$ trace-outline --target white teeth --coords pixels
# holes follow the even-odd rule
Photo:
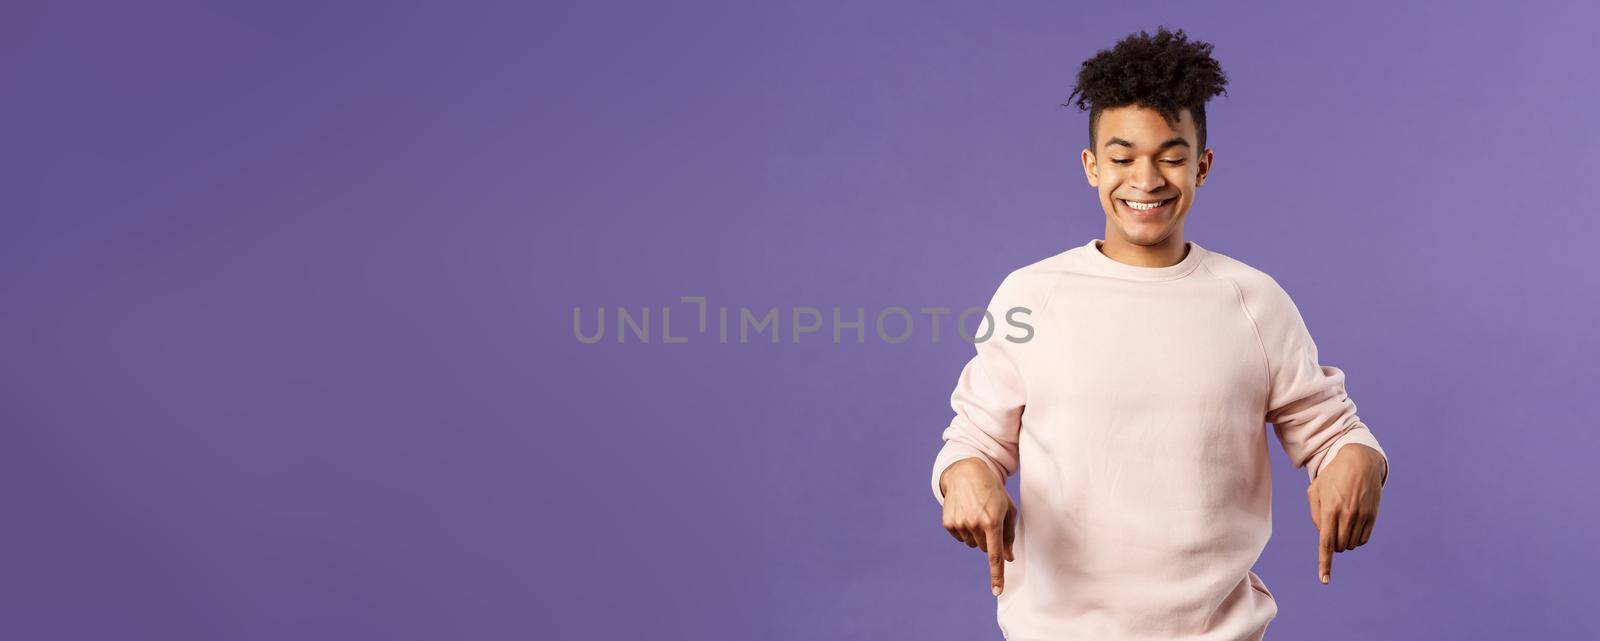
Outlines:
[[[1123,202],[1131,208],[1136,210],[1145,211],[1151,210],[1156,208],[1168,201],[1161,201],[1156,203],[1148,204],[1132,202],[1132,201],[1123,200]]]

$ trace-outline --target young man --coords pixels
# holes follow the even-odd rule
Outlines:
[[[961,373],[951,401],[955,414],[935,463],[932,484],[949,534],[987,554],[1000,629],[1012,641],[1179,639],[1230,641],[1261,639],[1278,608],[1270,592],[1251,570],[1270,535],[1271,480],[1265,423],[1270,422],[1287,455],[1312,480],[1307,493],[1314,526],[1319,530],[1318,579],[1328,584],[1332,554],[1363,545],[1371,535],[1387,470],[1386,456],[1347,395],[1342,370],[1319,363],[1317,349],[1293,301],[1273,278],[1241,262],[1184,239],[1186,217],[1214,162],[1206,141],[1204,104],[1227,84],[1210,46],[1160,28],[1154,37],[1141,31],[1083,63],[1073,95],[1090,111],[1090,147],[1081,153],[1084,170],[1106,216],[1105,236],[1016,270],[1003,279],[989,307],[996,319],[1021,306],[1035,331],[1029,341],[984,340]],[[1003,482],[1019,473],[1020,501],[1014,506]]]

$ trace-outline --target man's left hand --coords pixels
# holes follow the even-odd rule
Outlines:
[[[1345,552],[1368,542],[1377,517],[1387,462],[1383,456],[1371,448],[1361,444],[1348,444],[1340,449],[1335,456],[1313,481],[1307,491],[1312,520],[1319,532],[1319,578],[1324,585],[1331,580],[1332,555],[1336,552]]]

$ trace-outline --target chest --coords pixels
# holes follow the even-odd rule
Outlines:
[[[1264,406],[1268,384],[1262,349],[1253,324],[1231,285],[1224,281],[1180,283],[1117,283],[1088,279],[1063,284],[1036,319],[1037,337],[1020,369],[1027,386],[1029,412],[1046,411],[1058,406],[1091,407],[1116,414],[1169,412],[1177,414],[1250,412]]]

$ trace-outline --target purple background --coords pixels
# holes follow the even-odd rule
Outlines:
[[[833,345],[826,333],[795,344],[580,344],[571,333],[572,308],[668,306],[691,294],[731,308],[981,306],[1007,271],[1103,235],[1103,216],[1078,164],[1087,116],[1064,106],[1080,61],[1130,32],[1166,24],[1213,43],[1233,87],[1209,107],[1217,167],[1190,214],[1188,238],[1272,273],[1298,301],[1327,363],[1336,364],[1394,464],[1373,543],[1335,558],[1332,586],[1318,585],[1303,471],[1290,468],[1274,439],[1275,534],[1257,568],[1281,604],[1269,639],[1594,639],[1596,384],[1596,44],[1593,5],[1517,3],[1502,9],[1345,3],[1289,10],[1260,4],[1019,6],[785,4],[428,6],[406,3],[160,4],[7,2],[0,12],[1,330],[2,637],[34,639],[999,639],[982,556],[942,531],[927,481],[957,374],[973,348],[957,340]],[[677,304],[674,333],[686,333],[690,308]]]

